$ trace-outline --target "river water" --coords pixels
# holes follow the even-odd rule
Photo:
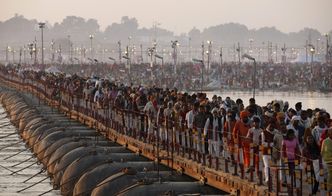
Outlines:
[[[306,109],[309,108],[313,109],[318,108],[322,108],[331,114],[332,112],[332,93],[307,92],[287,92],[265,91],[256,91],[255,95],[256,103],[262,106],[264,106],[273,100],[279,100],[288,101],[290,107],[295,108],[295,104],[298,102],[302,102],[302,109]],[[247,106],[250,98],[253,97],[252,91],[210,91],[206,93],[210,100],[214,94],[221,96],[224,100],[228,96],[235,101],[237,98],[241,98],[243,101],[245,106]]]
[[[4,110],[0,105],[0,196],[36,196],[45,192],[52,189],[52,185],[50,184],[50,180],[47,176],[45,172],[40,174],[25,183],[24,181],[41,171],[42,167],[41,165],[36,164],[37,159],[35,157],[27,161],[33,154],[28,150],[24,150],[26,149],[24,142],[17,136],[16,129],[13,125],[9,124],[9,119],[6,118],[6,114],[3,114]],[[60,191],[54,190],[44,195],[60,195]],[[21,192],[17,192],[32,185],[42,180],[42,182]],[[11,175],[12,172],[25,168],[26,166],[28,168],[21,171],[16,174]],[[13,157],[9,158],[8,157],[17,153],[22,152],[17,155]],[[3,148],[7,146],[11,147]],[[31,167],[27,166],[32,165]],[[16,143],[16,145],[12,145]]]

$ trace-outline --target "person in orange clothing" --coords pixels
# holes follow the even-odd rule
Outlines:
[[[251,128],[250,123],[251,125],[249,118],[249,112],[245,110],[240,112],[240,118],[236,123],[233,129],[233,132],[234,142],[238,144],[238,150],[240,166],[242,163],[244,167],[243,169],[251,170],[250,169],[250,139],[247,138],[248,130]],[[243,160],[241,160],[241,157],[243,157]]]

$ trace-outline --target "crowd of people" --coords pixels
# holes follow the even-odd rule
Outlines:
[[[60,70],[67,73],[88,77],[95,75],[99,77],[112,79],[121,83],[128,84],[132,83],[134,84],[155,85],[161,87],[169,87],[184,90],[201,89],[201,64],[189,62],[177,65],[177,74],[174,73],[174,68],[172,64],[165,64],[163,67],[156,62],[151,69],[150,64],[139,64],[131,65],[130,75],[125,65],[111,64],[102,64],[64,65],[59,65]],[[300,63],[285,63],[281,64],[259,63],[257,65],[256,85],[257,89],[266,90],[301,91],[315,91],[332,92],[332,68],[331,64],[321,63],[306,64]],[[205,69],[203,76],[204,83],[203,87],[206,89],[216,89],[243,90],[253,88],[253,82],[252,78],[254,69],[253,63],[236,63],[228,62],[222,64],[212,63],[210,69]]]
[[[103,108],[116,108],[119,112],[131,111],[139,113],[144,113],[147,117],[147,127],[136,126],[134,119],[124,117],[118,118],[120,124],[126,127],[123,133],[150,143],[159,142],[162,149],[173,148],[177,151],[192,154],[192,160],[205,164],[205,158],[216,161],[216,166],[220,158],[226,159],[235,164],[239,164],[243,173],[256,172],[259,176],[260,164],[262,156],[264,180],[269,183],[272,166],[282,167],[289,171],[289,176],[281,171],[280,178],[285,185],[293,183],[291,177],[296,169],[300,168],[307,173],[312,173],[314,177],[312,193],[316,194],[319,188],[319,184],[325,184],[328,191],[332,191],[332,121],[329,113],[322,109],[316,108],[304,110],[300,101],[294,107],[290,106],[286,100],[272,100],[264,106],[257,105],[254,98],[249,99],[249,105],[245,106],[240,98],[236,99],[214,95],[211,100],[203,93],[195,93],[191,94],[181,91],[176,88],[159,88],[155,86],[146,87],[141,85],[116,83],[104,78],[84,78],[75,74],[71,75],[31,71],[8,66],[1,66],[0,71],[2,77],[14,74],[25,80],[29,80],[42,83],[52,89],[52,94],[55,99],[61,99],[61,92],[65,92],[75,97],[95,104],[95,110]],[[285,74],[294,72],[301,75],[301,71],[307,72],[303,69],[296,69],[296,65],[287,67],[288,71]],[[332,68],[321,67],[317,65],[315,70],[323,70]],[[244,75],[248,68],[239,66]],[[326,77],[331,77],[332,72],[328,72]],[[268,68],[280,69],[276,65]],[[260,74],[265,74],[263,67]],[[233,72],[225,69],[225,73]],[[318,74],[327,74],[322,71]],[[279,72],[269,74],[280,74]],[[293,77],[293,82],[297,79]]]

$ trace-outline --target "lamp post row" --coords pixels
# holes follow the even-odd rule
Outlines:
[[[42,48],[41,47],[42,53],[42,65],[44,65],[44,52],[43,37],[43,30],[45,27],[45,23],[41,22],[37,24],[40,26],[39,27],[41,30],[41,34]]]
[[[314,59],[313,57],[315,53],[319,52],[318,43],[317,44],[316,49],[312,44],[308,44],[308,40],[305,47],[306,57],[306,62],[308,62],[308,54],[310,51],[311,57],[311,63],[313,63]],[[171,41],[171,46],[173,49],[174,73],[176,74],[178,59],[177,60],[178,55],[177,52],[179,43],[176,39],[175,41]],[[44,33],[45,23],[43,22],[38,23],[41,33],[41,51],[42,55],[41,62],[44,66]],[[326,41],[326,54],[325,56],[326,62],[329,62],[331,55],[331,51],[329,43],[329,35],[325,33]],[[207,40],[208,46],[208,50],[206,51],[208,63],[207,61],[207,69],[210,70],[211,56],[211,52],[212,42]],[[94,59],[93,43],[94,35],[90,34],[89,36],[90,42],[90,46],[91,58]],[[237,51],[239,59],[238,62],[241,63],[241,58],[240,60],[241,52],[240,43],[238,43],[238,47],[234,49]],[[285,62],[286,50],[285,44],[284,47],[280,48],[283,54],[282,62]],[[253,46],[252,48],[253,39],[249,39],[249,54],[252,54]],[[121,64],[121,57],[122,59],[121,50],[121,41],[118,42],[119,50],[119,61]],[[129,53],[128,57],[131,59],[132,57],[130,51],[131,46],[130,45],[131,36],[128,37],[129,41],[128,52]],[[268,48],[268,52],[269,60],[271,60],[270,56],[272,52],[269,51],[271,46],[269,41]],[[71,60],[72,58],[72,53],[71,49],[72,45],[69,43],[69,54]],[[189,38],[189,54],[191,57],[191,50],[190,52],[191,44],[191,38]],[[6,60],[8,63],[8,47],[7,45],[6,50]],[[35,45],[34,49],[35,57],[37,52],[36,43],[34,43]],[[20,60],[22,55],[22,49],[20,49]],[[277,59],[277,44],[276,46],[276,61]],[[52,39],[52,51],[53,53],[53,45],[54,43]],[[202,45],[202,50],[204,50],[204,42]],[[52,61],[53,63],[54,58],[52,53]],[[70,37],[68,34],[68,39],[70,43]],[[203,53],[202,58],[204,62],[204,55]],[[37,63],[37,59],[35,59],[35,63]]]

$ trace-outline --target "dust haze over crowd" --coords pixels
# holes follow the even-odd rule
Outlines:
[[[3,0],[0,16],[0,44],[21,45],[33,41],[36,35],[39,40],[40,34],[37,22],[46,22],[45,39],[46,43],[58,39],[66,39],[69,35],[71,41],[81,44],[89,44],[89,34],[94,35],[96,43],[113,43],[121,40],[125,42],[132,36],[132,42],[143,43],[150,43],[155,39],[160,44],[164,43],[169,45],[170,40],[177,39],[183,45],[187,45],[190,39],[192,45],[198,45],[204,40],[211,40],[217,44],[226,46],[239,42],[243,45],[249,45],[249,39],[254,40],[253,45],[260,46],[268,41],[278,44],[286,43],[295,47],[303,47],[306,40],[314,42],[318,40],[323,41],[324,34],[332,32],[332,25],[328,19],[332,17],[332,13],[328,10],[332,6],[332,2],[328,0],[311,1],[307,0],[295,0],[290,2],[285,0],[275,1],[254,0],[249,2],[240,0],[230,1],[222,1],[212,0],[203,3],[197,0],[169,1],[156,1],[148,0],[119,2],[102,0],[91,2],[74,0],[70,1],[31,0],[33,1]]]
[[[93,19],[86,19],[76,16],[68,16],[60,22],[53,25],[47,24],[45,31],[45,41],[49,42],[53,39],[67,39],[68,35],[73,42],[89,43],[89,35],[93,34],[98,43],[111,43],[120,40],[127,41],[128,37],[132,37],[137,43],[150,43],[155,37],[161,43],[168,43],[175,38],[185,45],[187,44],[189,37],[193,45],[200,44],[202,40],[212,40],[217,43],[228,45],[239,42],[245,45],[249,44],[249,39],[254,39],[254,45],[261,45],[268,41],[281,44],[285,43],[297,47],[303,46],[306,40],[310,39],[314,42],[319,39],[322,43],[324,34],[313,28],[304,28],[298,32],[288,33],[282,32],[274,27],[264,27],[257,29],[250,29],[245,25],[237,23],[229,23],[213,26],[200,30],[194,27],[189,32],[178,35],[171,31],[160,27],[140,28],[138,20],[134,17],[122,16],[120,23],[113,23],[107,27],[104,31],[100,31],[100,26],[97,20]],[[34,19],[30,20],[21,15],[17,15],[0,23],[0,42],[2,45],[7,44],[18,45],[30,42],[37,36],[37,41],[39,38],[38,20]]]

